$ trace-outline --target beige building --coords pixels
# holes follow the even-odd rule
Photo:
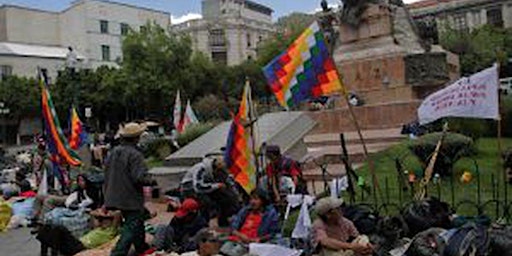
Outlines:
[[[122,51],[121,47],[123,37],[130,29],[139,30],[148,22],[154,22],[165,28],[170,27],[170,14],[166,12],[104,0],[80,0],[73,2],[67,9],[57,12],[52,12],[11,5],[4,5],[0,7],[0,42],[10,43],[14,45],[28,46],[33,45],[32,50],[41,50],[38,52],[34,52],[22,58],[23,52],[6,57],[0,52],[0,66],[11,66],[12,73],[21,75],[30,74],[36,71],[30,70],[34,65],[46,67],[50,70],[59,65],[64,66],[64,59],[61,53],[51,55],[51,64],[48,63],[48,52],[67,52],[67,47],[72,47],[80,57],[80,66],[86,68],[95,68],[102,65],[108,65],[115,66],[117,61],[122,59]],[[23,65],[28,69],[23,71],[21,67],[14,63],[23,61],[33,61],[33,63]]]
[[[265,6],[249,0],[202,0],[202,12],[203,18],[190,21],[172,26],[172,31],[187,34],[192,38],[194,50],[203,52],[215,62],[230,65],[237,65],[247,60],[254,59],[257,57],[257,47],[259,43],[271,35],[275,30],[272,21],[272,16],[273,10]]]
[[[438,30],[441,31],[447,27],[462,31],[470,31],[473,29],[487,24],[498,27],[508,28],[512,27],[512,0],[424,0],[407,5],[414,19],[430,22],[434,22]]]
[[[47,74],[51,80],[57,77],[59,71],[64,69],[68,53],[68,49],[63,47],[47,46],[26,44],[5,42],[0,42],[0,78],[14,74],[19,76],[32,77],[36,76],[38,69]],[[77,54],[77,61],[85,61],[85,56],[81,54]]]

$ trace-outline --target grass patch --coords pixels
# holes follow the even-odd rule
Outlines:
[[[161,160],[155,157],[150,157],[145,160],[148,169],[156,168],[154,167],[160,167],[164,166],[164,164],[163,160]]]
[[[497,140],[492,138],[481,138],[476,141],[477,154],[471,157],[460,159],[454,166],[452,177],[442,177],[436,185],[431,181],[428,187],[428,195],[437,197],[455,207],[459,214],[472,215],[477,214],[477,208],[469,202],[473,202],[481,205],[492,200],[504,200],[504,180],[502,167],[497,145]],[[407,192],[400,188],[404,186],[407,181],[399,181],[395,162],[396,157],[400,160],[405,170],[416,173],[417,180],[414,184],[414,193],[419,187],[419,181],[423,175],[424,168],[418,158],[407,149],[408,142],[404,142],[389,149],[371,156],[374,162],[377,179],[381,189],[377,201],[378,206],[384,203],[395,205],[382,210],[391,214],[397,212],[399,208],[412,201],[413,197],[409,185]],[[356,202],[361,203],[375,204],[373,195],[365,193],[358,187],[356,191]],[[365,178],[367,184],[371,186],[372,182],[366,163],[356,172]],[[463,184],[460,180],[461,174],[466,171],[472,172],[473,180],[468,184]],[[485,213],[495,218],[496,203],[488,203],[485,207]],[[512,146],[512,139],[503,139],[502,146],[504,150]],[[508,202],[512,199],[512,188],[508,187]],[[478,193],[478,179],[480,183],[480,193]],[[399,182],[405,184],[400,187]]]

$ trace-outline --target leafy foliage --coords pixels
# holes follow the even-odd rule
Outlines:
[[[187,128],[184,133],[179,134],[178,138],[177,139],[178,143],[180,146],[184,146],[207,132],[215,126],[211,123],[202,123],[200,124],[194,124]]]
[[[445,176],[450,174],[454,164],[462,157],[473,154],[476,150],[472,139],[463,135],[455,133],[447,133],[439,152],[436,163],[433,171]],[[442,133],[432,133],[423,136],[416,140],[411,142],[408,146],[411,151],[418,157],[425,167],[428,165],[438,142],[442,138]]]
[[[277,23],[277,32],[274,36],[262,43],[258,47],[258,62],[261,66],[265,65],[287,48],[315,19],[314,15],[310,15],[302,13],[293,13],[288,16],[279,19]]]
[[[498,28],[488,25],[470,31],[458,31],[448,28],[446,28],[444,33],[440,35],[440,42],[443,47],[459,55],[460,56],[461,70],[463,75],[475,73],[491,65],[498,60],[503,64],[507,63],[508,58],[512,53],[512,30]]]
[[[5,103],[5,106],[10,109],[10,117],[20,120],[23,117],[32,117],[40,115],[40,88],[37,81],[35,79],[31,79],[13,76],[10,76],[0,81],[0,101]]]

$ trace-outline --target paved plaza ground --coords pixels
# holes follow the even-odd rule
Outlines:
[[[40,245],[38,241],[30,233],[30,228],[20,228],[22,229],[11,230],[7,232],[0,233],[0,256],[38,256],[40,252]]]

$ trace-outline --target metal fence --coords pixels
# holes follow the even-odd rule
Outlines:
[[[469,184],[461,185],[460,177],[455,176],[454,170],[450,171],[451,175],[432,180],[427,188],[427,197],[435,197],[449,204],[455,213],[467,216],[476,216],[485,215],[495,220],[511,220],[511,214],[512,202],[508,201],[509,191],[504,170],[492,170],[492,173],[482,175],[477,161],[472,157],[461,157],[454,165],[462,161],[470,162],[472,166],[473,179]],[[392,175],[381,179],[380,190],[373,188],[368,189],[355,185],[351,195],[348,190],[343,196],[352,204],[365,205],[380,215],[389,215],[399,213],[416,200],[414,196],[419,188],[419,182],[408,180],[407,166],[404,160],[414,154],[409,153],[404,156],[398,156],[394,159],[396,172]],[[318,187],[319,182],[323,188],[320,193],[315,190],[316,197],[329,193],[329,184],[332,180],[343,176],[330,174],[327,170],[327,163],[317,163],[318,167],[322,172],[321,179],[308,180],[310,187]],[[349,165],[346,151],[342,156],[342,161]],[[352,184],[358,183],[353,176],[350,180]]]

